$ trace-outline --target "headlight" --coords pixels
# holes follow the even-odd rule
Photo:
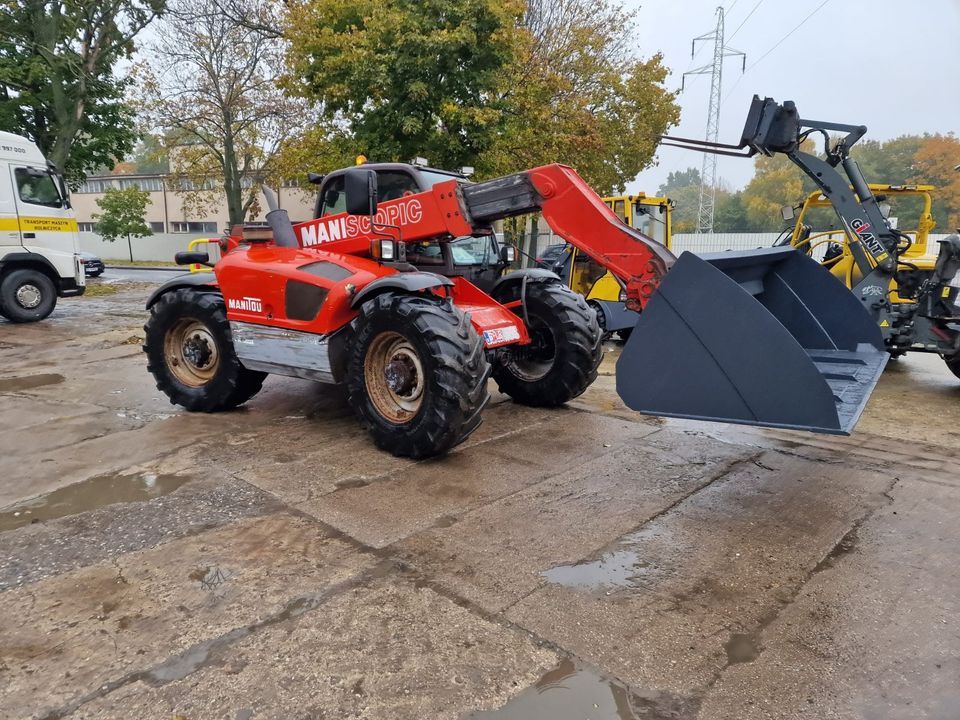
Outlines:
[[[627,300],[627,293],[625,289],[621,289],[618,298],[620,302],[624,302],[624,304]]]

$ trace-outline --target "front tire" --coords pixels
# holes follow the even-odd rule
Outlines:
[[[490,369],[485,357],[483,344],[467,316],[448,300],[432,297],[384,293],[364,303],[359,316],[353,323],[354,337],[348,361],[348,390],[350,404],[378,447],[397,456],[421,458],[442,454],[467,438],[480,424],[482,410],[488,400],[487,381]]]
[[[145,326],[145,340],[143,348],[148,358],[148,371],[155,377],[157,388],[168,396],[171,402],[192,411],[211,412],[234,408],[249,400],[261,389],[266,373],[250,370],[243,367],[235,353],[223,298],[217,293],[203,292],[182,288],[162,295],[151,308],[151,314]]]
[[[44,319],[50,315],[55,307],[57,299],[57,293],[53,281],[42,272],[31,269],[19,269],[6,274],[0,282],[0,314],[15,323],[37,322]]]
[[[595,310],[589,306],[582,296],[557,282],[538,282],[527,285],[525,304],[529,325],[527,329],[532,341],[529,346],[512,346],[493,370],[493,376],[502,392],[521,404],[542,407],[559,406],[582,394],[597,377],[597,369],[602,358],[602,335]],[[521,285],[517,282],[495,296],[499,303],[521,300]],[[518,307],[513,311],[523,319],[525,309]]]

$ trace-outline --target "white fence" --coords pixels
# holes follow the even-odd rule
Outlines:
[[[181,234],[165,233],[139,238],[132,238],[130,242],[134,260],[155,261],[169,261],[172,265],[175,252],[187,250],[190,241],[196,238],[210,237],[210,234]],[[99,235],[89,232],[80,232],[80,249],[105,259],[118,260],[130,260],[130,254],[126,238],[111,242],[105,241]]]
[[[672,235],[672,251],[678,255],[686,250],[695,253],[723,252],[729,250],[746,250],[772,246],[781,235],[777,233],[723,233],[707,234],[684,233]],[[540,256],[548,245],[563,243],[563,239],[551,233],[541,233],[537,239],[535,256]],[[930,234],[928,241],[927,253],[935,255],[938,251],[937,241],[947,237],[947,234]]]

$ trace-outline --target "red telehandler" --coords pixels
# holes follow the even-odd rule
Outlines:
[[[601,335],[593,310],[548,270],[528,269],[502,274],[484,283],[462,249],[463,242],[492,242],[495,220],[539,211],[554,232],[611,271],[623,285],[629,307],[642,315],[617,364],[617,390],[628,406],[643,413],[834,433],[850,433],[887,360],[879,330],[849,291],[814,260],[789,247],[676,259],[666,248],[623,223],[570,167],[554,164],[480,183],[403,164],[348,167],[322,178],[316,219],[293,226],[265,187],[270,232],[251,231],[229,240],[229,249],[210,272],[172,278],[149,298],[144,350],[159,389],[188,410],[213,411],[237,407],[258,392],[268,372],[347,385],[350,404],[379,447],[398,455],[420,458],[443,453],[466,438],[479,425],[490,375],[515,402],[555,407],[582,393],[596,377]],[[396,192],[396,172],[420,179],[414,191]],[[179,263],[209,262],[205,253],[179,253]],[[752,116],[753,132],[762,132],[765,122]]]

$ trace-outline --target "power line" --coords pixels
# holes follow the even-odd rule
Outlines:
[[[729,37],[728,40],[732,40],[733,38],[759,7],[765,0],[759,0],[740,24]]]
[[[829,0],[823,0],[820,4],[805,17],[801,22],[788,32],[774,45],[759,58],[744,69],[743,73],[738,78],[720,103],[721,108],[739,84],[745,74],[755,67],[775,50],[793,34],[798,30],[829,2]]]
[[[746,68],[745,73],[755,66],[775,50],[795,32],[801,27],[819,11],[823,7],[830,1],[828,0],[824,0],[812,11],[796,26],[791,30],[779,41],[758,59]]]

